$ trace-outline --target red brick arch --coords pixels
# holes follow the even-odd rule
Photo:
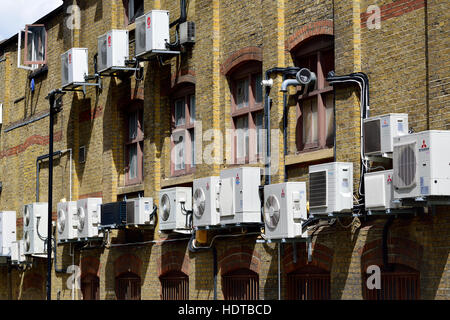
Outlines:
[[[320,35],[334,35],[333,20],[320,20],[322,21],[311,22],[303,26],[287,39],[285,45],[287,51],[293,51],[305,41],[312,37]]]
[[[34,272],[32,273],[27,273],[24,278],[23,283],[23,291],[25,291],[31,288],[37,289],[39,290],[43,290],[43,284],[44,278],[39,274]]]
[[[190,259],[188,255],[183,251],[171,251],[161,255],[161,259],[158,262],[159,274],[160,276],[172,271],[179,271],[189,276]]]
[[[388,238],[388,263],[393,264],[401,264],[407,266],[419,271],[423,253],[423,247],[415,241],[403,238],[393,237]],[[382,240],[378,239],[365,244],[359,251],[361,258],[361,267],[363,271],[367,270],[367,267],[371,265],[383,266],[383,257]]]
[[[230,272],[240,269],[248,269],[258,274],[259,274],[260,270],[261,263],[261,259],[259,255],[253,248],[241,247],[237,247],[226,250],[219,258],[218,264],[221,274],[224,275]]]
[[[188,70],[182,70],[177,73],[172,74],[171,79],[171,90],[175,90],[177,86],[186,84],[190,84],[195,85],[196,83],[195,71],[190,69]]]
[[[90,256],[86,256],[81,259],[80,264],[81,273],[81,277],[88,276],[86,275],[90,274],[98,276],[100,275],[100,261],[98,258]]]
[[[263,50],[259,47],[250,46],[241,49],[232,53],[225,61],[221,66],[221,73],[225,75],[231,74],[237,66],[245,62],[252,61],[257,61],[262,62],[263,56]]]
[[[131,272],[139,276],[141,275],[142,260],[140,259],[136,256],[132,254],[124,254],[115,260],[114,265],[114,273],[116,278],[122,274]]]
[[[297,252],[296,263],[294,263],[294,254],[293,245],[285,246],[284,254],[282,260],[284,266],[284,270],[287,274],[305,266],[314,266],[329,272],[331,271],[332,263],[334,254],[334,250],[322,244],[318,243],[312,243],[312,258],[311,262],[308,262],[307,244],[303,243],[297,243]]]

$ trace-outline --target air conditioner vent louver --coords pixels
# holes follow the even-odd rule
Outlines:
[[[279,222],[280,218],[280,204],[276,196],[270,195],[267,199],[265,203],[265,212],[264,217],[266,225],[272,230],[276,228]]]
[[[167,221],[170,215],[171,206],[170,203],[170,199],[168,195],[166,194],[164,194],[161,199],[161,218],[163,221]]]
[[[65,228],[66,220],[66,215],[64,211],[65,210],[60,209],[58,212],[57,223],[57,229],[59,234],[62,234]]]
[[[327,171],[320,171],[318,172],[314,172],[309,174],[309,189],[310,207],[322,207],[327,205],[327,181],[326,177]]]
[[[206,199],[205,194],[201,188],[199,188],[195,190],[193,198],[193,209],[194,213],[197,217],[201,217],[204,213],[205,209],[205,203]]]
[[[395,180],[394,178],[395,187],[400,188],[408,188],[414,185],[415,181],[416,171],[416,166],[415,143],[410,144],[394,146],[395,159],[394,166]]]
[[[365,122],[364,127],[364,152],[365,154],[369,153],[380,152],[381,151],[380,120],[381,119],[375,119],[377,120],[369,121]]]

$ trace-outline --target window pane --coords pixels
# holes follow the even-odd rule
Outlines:
[[[236,103],[237,109],[242,109],[240,108],[248,107],[249,101],[249,82],[248,77],[244,79],[238,80],[236,84]]]
[[[255,123],[257,139],[257,153],[258,155],[262,155],[263,151],[263,147],[264,137],[263,132],[264,134],[263,127],[263,113],[261,112],[259,112],[255,114],[255,120],[254,118]]]
[[[237,158],[241,158],[248,157],[249,151],[249,146],[248,125],[248,116],[244,116],[237,119],[236,120],[236,131],[237,141],[236,152]]]
[[[129,114],[129,139],[130,141],[136,139],[137,137],[137,129],[138,125],[137,112],[133,112]]]
[[[129,146],[129,179],[135,179],[137,176],[137,144],[133,144]]]
[[[195,167],[195,133],[194,129],[190,129],[192,130],[189,130],[191,141],[191,166],[194,167]]]
[[[175,102],[175,125],[177,126],[184,125],[185,123],[185,101],[184,99],[180,99]]]
[[[193,95],[191,96],[190,97],[190,122],[192,125],[195,121],[196,103],[195,96]]]
[[[261,82],[262,80],[262,75],[260,74],[258,74],[254,76],[255,86],[255,102],[257,103],[261,103],[262,101],[263,95],[263,91]]]
[[[185,169],[185,154],[184,156],[185,144],[184,137],[185,136],[181,135],[177,137],[176,137],[174,141],[175,155],[175,170],[181,170]]]
[[[326,143],[329,147],[334,145],[334,103],[333,94],[327,94],[324,100],[325,101],[326,113]]]
[[[318,131],[317,102],[317,97],[307,100],[302,103],[303,132],[303,145],[314,144],[318,143]]]

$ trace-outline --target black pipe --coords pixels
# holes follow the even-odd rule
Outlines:
[[[170,28],[187,21],[187,11],[186,0],[180,0],[180,17],[171,23],[169,25]]]
[[[51,286],[52,264],[52,209],[53,201],[52,203],[53,173],[53,157],[51,156],[49,158],[49,172],[48,185],[49,183],[48,192],[48,219],[47,242],[47,300],[50,301],[51,299]],[[49,97],[50,108],[49,129],[49,155],[54,155],[53,154],[53,145],[54,141],[53,137],[54,129],[54,117],[56,113],[55,110],[55,94],[51,94]]]
[[[383,229],[382,240],[383,261],[383,263],[384,271],[390,271],[391,269],[391,265],[389,264],[388,257],[388,235],[389,229],[393,222],[394,218],[394,216],[390,216],[386,222]]]

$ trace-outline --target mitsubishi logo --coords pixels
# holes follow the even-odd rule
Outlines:
[[[148,28],[150,28],[151,24],[151,17],[149,17],[148,16],[147,21]]]
[[[392,181],[392,179],[390,175],[388,175],[387,183],[391,183]]]
[[[422,148],[427,148],[427,146],[425,141],[424,139],[421,147]]]

